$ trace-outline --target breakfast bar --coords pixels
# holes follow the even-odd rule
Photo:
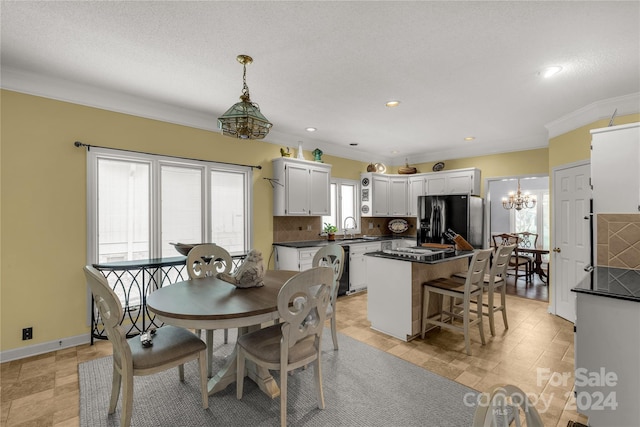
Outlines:
[[[443,251],[418,248],[399,248],[397,249],[365,253],[368,289],[368,319],[371,323],[371,328],[404,341],[409,341],[420,334],[422,306],[422,289],[425,282],[443,277],[448,277],[454,273],[467,270],[468,259],[473,255],[473,251]],[[431,299],[429,313],[435,313],[439,308],[437,299]]]

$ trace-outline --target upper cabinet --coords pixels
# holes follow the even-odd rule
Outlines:
[[[480,195],[480,170],[473,168],[448,171],[407,175],[389,175],[374,173],[361,173],[361,216],[417,216],[417,196],[430,195],[463,194]]]
[[[330,214],[330,189],[331,165],[315,162],[290,158],[282,157],[273,159],[273,177],[276,182],[274,186],[274,216],[321,216]]]
[[[480,195],[480,169],[470,168],[468,169],[462,169],[447,171],[437,172],[426,174],[425,195],[469,194],[472,195]]]
[[[407,178],[403,176],[393,175],[387,175],[375,173],[365,173],[361,175],[361,216],[406,216],[408,211],[407,202],[407,191],[408,185]]]
[[[629,124],[591,130],[592,137],[591,150],[591,179],[593,203],[593,209],[595,213],[636,213],[640,211],[640,123]]]

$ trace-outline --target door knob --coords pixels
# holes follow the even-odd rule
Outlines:
[[[558,253],[562,252],[561,251],[561,249],[559,248],[555,248],[551,251]]]

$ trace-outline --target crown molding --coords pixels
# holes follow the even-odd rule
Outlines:
[[[616,115],[620,116],[638,113],[640,112],[640,92],[607,99],[595,102],[564,116],[545,125],[549,133],[550,139],[587,125],[602,119],[609,119],[617,109]]]
[[[2,80],[0,84],[3,89],[106,110],[206,130],[219,132],[216,119],[212,113],[179,107],[137,96],[71,81],[3,67],[2,72]]]

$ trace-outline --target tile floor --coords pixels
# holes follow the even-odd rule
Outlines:
[[[472,356],[466,356],[462,335],[447,331],[434,331],[427,334],[425,340],[417,339],[406,343],[370,329],[366,314],[366,292],[338,298],[338,330],[347,335],[446,377],[480,391],[488,390],[496,383],[513,383],[538,399],[537,405],[546,426],[566,426],[570,420],[586,423],[586,419],[572,409],[572,378],[564,385],[553,384],[547,378],[539,379],[538,371],[564,373],[573,371],[573,328],[571,323],[547,313],[547,303],[508,295],[508,319],[510,328],[505,332],[500,315],[496,321],[496,337],[490,337],[487,322],[485,326],[487,345],[481,346],[477,329],[472,336]],[[99,341],[95,346],[84,345],[24,359],[1,364],[1,410],[0,427],[31,426],[79,426],[79,389],[77,364],[111,354],[111,345],[105,341]],[[544,412],[542,399],[550,404]]]

